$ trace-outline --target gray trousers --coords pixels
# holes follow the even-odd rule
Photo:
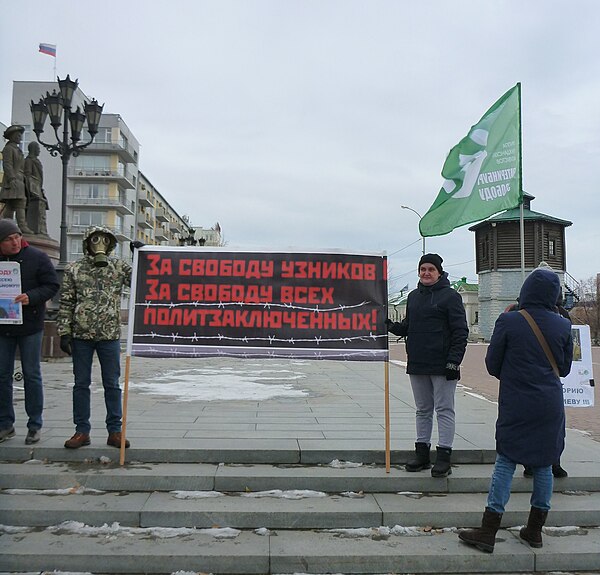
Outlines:
[[[417,442],[431,444],[431,439],[433,424],[433,413],[436,412],[439,439],[438,443],[439,447],[452,448],[455,431],[455,413],[454,404],[457,381],[449,381],[442,375],[414,375],[409,375],[416,407],[416,424]]]

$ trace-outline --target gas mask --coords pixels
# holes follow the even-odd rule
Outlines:
[[[94,265],[97,267],[106,267],[108,264],[107,254],[111,241],[110,237],[108,235],[101,233],[95,233],[88,239],[87,243],[89,252],[94,256]]]

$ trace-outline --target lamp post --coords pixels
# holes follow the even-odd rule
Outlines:
[[[414,213],[419,217],[419,222],[422,218],[421,214],[412,208],[404,205],[401,205],[401,209],[405,209],[410,211]],[[426,251],[425,244],[425,237],[421,235],[422,239],[422,255],[425,255]]]
[[[67,263],[67,187],[68,165],[71,156],[77,157],[80,151],[92,143],[97,132],[103,108],[94,98],[91,102],[84,102],[84,113],[78,105],[75,111],[71,109],[73,96],[78,86],[78,80],[72,81],[68,75],[63,80],[57,78],[60,91],[58,95],[54,89],[52,94],[48,93],[37,103],[31,102],[30,106],[34,126],[33,130],[39,143],[45,147],[53,157],[60,156],[62,161],[62,184],[60,238],[60,255],[57,269],[62,271]],[[41,137],[48,114],[56,137],[56,144],[50,144],[42,141]],[[82,144],[78,143],[86,120],[90,141]],[[62,124],[62,140],[59,131]]]

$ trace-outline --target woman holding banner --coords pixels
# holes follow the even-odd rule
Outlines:
[[[392,334],[406,337],[407,367],[416,406],[416,430],[415,457],[407,463],[405,470],[415,472],[431,468],[430,451],[434,409],[436,413],[439,436],[436,461],[431,471],[432,477],[445,477],[451,474],[451,456],[455,430],[454,394],[460,375],[460,366],[467,346],[468,328],[465,311],[461,296],[450,285],[448,275],[442,268],[442,258],[437,254],[424,254],[418,264],[419,282],[416,289],[408,294],[406,316],[400,323],[387,320],[388,329]]]

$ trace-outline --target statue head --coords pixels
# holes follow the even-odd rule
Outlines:
[[[39,142],[33,141],[28,144],[28,151],[31,156],[35,156],[35,157],[39,156],[40,152],[40,147],[38,143]]]
[[[20,143],[24,132],[24,127],[20,125],[12,125],[5,130],[3,135],[5,139],[15,143]]]

